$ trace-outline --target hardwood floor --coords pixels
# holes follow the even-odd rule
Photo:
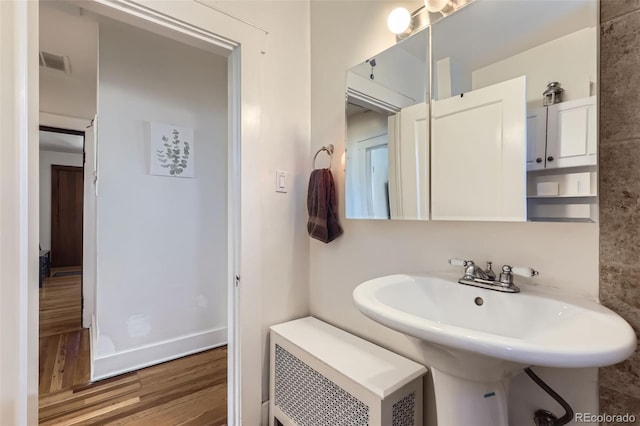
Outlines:
[[[40,338],[69,332],[82,331],[81,316],[81,275],[72,275],[56,277],[52,275],[59,273],[63,273],[80,272],[80,267],[67,267],[65,268],[53,268],[51,271],[51,277],[46,278],[40,291],[40,318],[39,322],[40,334]]]
[[[90,366],[89,333],[86,329],[39,338],[39,394],[42,395],[88,383],[90,379]]]
[[[76,386],[40,396],[40,425],[188,425],[192,426],[209,425],[217,426],[226,424],[227,384],[226,386],[227,353],[226,346],[198,354],[179,359],[99,382]]]
[[[89,382],[90,375],[89,336],[88,330],[81,328],[80,309],[80,275],[52,277],[46,279],[40,292],[40,339],[39,424],[44,425],[164,425],[217,426],[226,425],[227,383],[227,350],[225,346],[94,383]]]

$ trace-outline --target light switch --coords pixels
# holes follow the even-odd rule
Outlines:
[[[287,192],[287,172],[282,170],[277,170],[276,175],[276,192],[285,193]]]

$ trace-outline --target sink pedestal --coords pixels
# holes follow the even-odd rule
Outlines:
[[[461,378],[432,367],[430,367],[434,388],[438,425],[508,426],[507,396],[508,390],[508,380],[496,381],[475,381]]]

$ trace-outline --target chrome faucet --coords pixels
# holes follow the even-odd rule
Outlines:
[[[487,268],[484,270],[478,266],[471,260],[465,260],[453,258],[448,261],[452,266],[461,266],[465,267],[465,272],[463,277],[458,280],[458,283],[493,290],[504,292],[516,293],[521,290],[514,284],[513,277],[514,274],[528,277],[536,276],[540,274],[533,269],[528,267],[513,267],[508,265],[504,265],[498,279],[492,268],[492,262],[487,262]]]
[[[482,269],[471,260],[463,261],[463,266],[465,266],[465,278],[471,280],[479,278],[478,279],[493,281],[497,278],[495,274],[491,269],[491,262],[487,262],[487,270]]]

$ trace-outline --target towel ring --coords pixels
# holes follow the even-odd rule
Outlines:
[[[322,152],[326,152],[329,156],[330,161],[329,168],[331,168],[332,156],[334,151],[334,147],[333,144],[330,144],[326,146],[323,146],[315,153],[312,164],[312,165],[315,170],[315,162],[318,155]]]

